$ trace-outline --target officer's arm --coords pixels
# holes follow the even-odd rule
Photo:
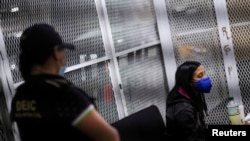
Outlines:
[[[81,119],[79,121],[75,126],[86,135],[90,137],[92,140],[97,141],[119,141],[120,139],[117,130],[104,120],[102,116],[94,109],[92,109],[92,110],[88,112],[88,114]]]

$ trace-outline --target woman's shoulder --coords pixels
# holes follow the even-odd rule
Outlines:
[[[181,100],[175,103],[175,104],[170,107],[167,108],[171,108],[174,112],[175,110],[175,114],[184,113],[193,113],[195,112],[195,108],[191,103],[186,100]]]

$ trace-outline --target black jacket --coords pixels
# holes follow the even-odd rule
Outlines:
[[[171,140],[179,141],[177,140],[184,141],[204,141],[205,139],[204,129],[206,129],[206,125],[205,125],[203,109],[204,106],[202,100],[198,101],[194,101],[182,95],[178,92],[177,88],[176,88],[168,95],[167,99],[166,112],[166,132],[168,141],[173,141]]]

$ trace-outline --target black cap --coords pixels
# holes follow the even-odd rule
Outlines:
[[[56,46],[60,47],[58,48],[75,49],[74,45],[68,43],[64,43],[61,38],[59,34],[55,29],[54,27],[45,23],[40,23],[42,24],[35,24],[25,29],[21,36],[20,41],[20,45],[22,50],[25,51],[29,51],[46,50],[54,48]]]

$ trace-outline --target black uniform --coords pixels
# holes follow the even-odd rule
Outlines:
[[[88,113],[95,108],[94,104],[88,96],[81,90],[75,87],[62,77],[55,75],[43,74],[41,75],[36,75],[32,76],[23,84],[17,88],[17,92],[12,101],[11,116],[12,120],[17,122],[18,127],[20,130],[21,140],[24,141],[67,141],[84,141],[89,139],[85,136],[77,130],[74,126],[79,120],[84,118]]]

